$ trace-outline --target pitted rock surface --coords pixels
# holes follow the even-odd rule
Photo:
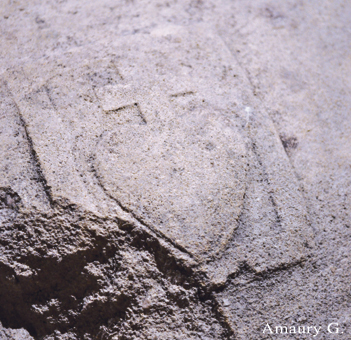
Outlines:
[[[135,49],[129,48],[128,59],[117,62],[124,85],[107,85],[96,90],[103,109],[115,122],[112,129],[103,132],[96,150],[96,173],[107,193],[140,220],[156,229],[202,262],[209,255],[218,255],[224,248],[237,226],[246,186],[246,146],[240,132],[241,128],[239,122],[232,117],[235,109],[230,112],[214,104],[214,95],[208,95],[210,89],[201,90],[203,80],[216,70],[216,65],[208,64],[209,74],[202,72],[199,66],[185,53],[192,48],[178,42],[165,49],[165,43],[154,38]],[[171,52],[177,47],[181,56],[189,59],[193,71],[185,75],[182,64]],[[183,41],[191,41],[188,33],[179,32]],[[206,48],[202,46],[188,54],[202,53]],[[138,60],[137,55],[145,57]],[[137,71],[126,72],[133,68]],[[132,84],[140,84],[140,88]],[[156,76],[151,74],[156,70]],[[201,42],[199,37],[194,38]],[[162,55],[162,59],[156,55]]]
[[[169,1],[164,3],[141,1],[4,1],[0,9],[0,27],[3,38],[0,42],[0,151],[0,339],[265,339],[273,336],[262,332],[267,321],[274,325],[325,325],[337,321],[343,331],[337,339],[350,339],[350,205],[350,91],[349,34],[351,6],[343,1],[302,2],[293,0],[278,4],[261,1]],[[319,337],[329,338],[325,329]]]
[[[55,58],[40,60],[36,67],[31,64],[20,70],[11,70],[6,76],[21,118],[25,122],[36,157],[48,187],[51,202],[65,200],[79,205],[101,216],[111,215],[142,223],[194,259],[216,284],[225,282],[227,276],[237,271],[242,261],[259,271],[301,261],[308,253],[313,238],[306,220],[304,203],[293,171],[272,123],[265,110],[250,92],[249,81],[220,37],[203,25],[195,25],[190,28],[171,27],[154,30],[148,37],[124,38],[108,46],[94,45],[86,49],[73,50],[59,61]],[[238,247],[228,245],[236,236],[232,233],[240,226],[251,237]],[[258,190],[246,176],[251,173],[258,182],[266,181]],[[222,257],[225,263],[220,271],[212,269]],[[252,203],[244,202],[245,194]],[[261,218],[266,218],[266,223],[261,223]],[[38,69],[44,70],[38,77]]]

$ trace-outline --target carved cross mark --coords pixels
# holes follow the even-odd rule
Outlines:
[[[162,83],[154,84],[147,86],[120,85],[106,86],[96,90],[97,96],[101,102],[102,108],[105,113],[117,113],[121,117],[120,120],[126,122],[134,119],[126,116],[138,116],[139,122],[146,125],[146,122],[155,118],[156,111],[161,113],[169,118],[171,109],[169,99],[188,96],[195,95],[196,91],[190,90],[184,81],[180,81],[176,86]]]

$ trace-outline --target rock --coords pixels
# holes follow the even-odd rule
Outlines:
[[[3,340],[11,339],[16,340],[26,340],[33,339],[25,329],[9,329],[3,328],[2,324],[0,322],[0,339]]]
[[[351,39],[340,27],[348,27],[349,6],[325,1],[325,7],[318,13],[319,4],[302,5],[294,1],[273,6],[262,1],[246,3],[185,1],[164,4],[141,2],[49,2],[37,5],[34,0],[19,6],[9,3],[4,6],[2,28],[5,38],[1,43],[0,126],[0,224],[0,320],[6,329],[2,333],[9,338],[20,329],[39,339],[262,339],[265,323],[328,324],[328,320],[337,320],[345,327],[350,306],[346,291],[350,277],[348,241],[350,201],[348,197],[349,181],[349,66],[344,42]],[[326,46],[323,41],[339,46],[337,52]],[[334,27],[328,36],[326,26]]]

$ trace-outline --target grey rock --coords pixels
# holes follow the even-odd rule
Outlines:
[[[344,332],[339,339],[349,338],[350,226],[350,90],[349,35],[351,6],[341,1],[267,3],[263,1],[177,1],[164,3],[140,1],[48,1],[44,3],[33,1],[6,3],[1,10],[2,19],[0,105],[0,317],[2,338],[71,339],[262,339],[271,337],[263,333],[264,325],[324,325],[322,336],[327,336],[325,325],[337,321]]]
[[[26,340],[33,339],[28,332],[24,329],[7,329],[3,327],[1,323],[0,324],[0,339],[3,340],[11,339],[14,340]]]

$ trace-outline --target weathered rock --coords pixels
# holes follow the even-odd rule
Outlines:
[[[10,328],[25,328],[34,338],[89,339],[257,339],[267,337],[262,333],[265,322],[327,324],[328,320],[346,323],[350,304],[347,287],[350,278],[348,236],[350,201],[348,195],[350,172],[349,65],[345,60],[348,51],[342,41],[351,41],[348,33],[338,26],[319,35],[318,27],[325,27],[321,18],[332,25],[339,21],[347,28],[350,5],[341,13],[341,4],[325,2],[326,7],[318,13],[319,3],[303,5],[294,1],[275,6],[262,2],[221,2],[182,1],[159,4],[155,2],[48,2],[44,4],[33,0],[22,5],[6,4],[3,9],[1,62],[0,163],[0,248],[0,318],[8,338],[22,333]],[[323,41],[339,46],[339,53],[326,48]],[[337,61],[330,62],[328,55],[333,55]]]
[[[11,339],[16,340],[24,340],[33,339],[26,330],[22,329],[15,329],[17,330],[3,328],[1,322],[0,325],[0,339],[3,340]]]

